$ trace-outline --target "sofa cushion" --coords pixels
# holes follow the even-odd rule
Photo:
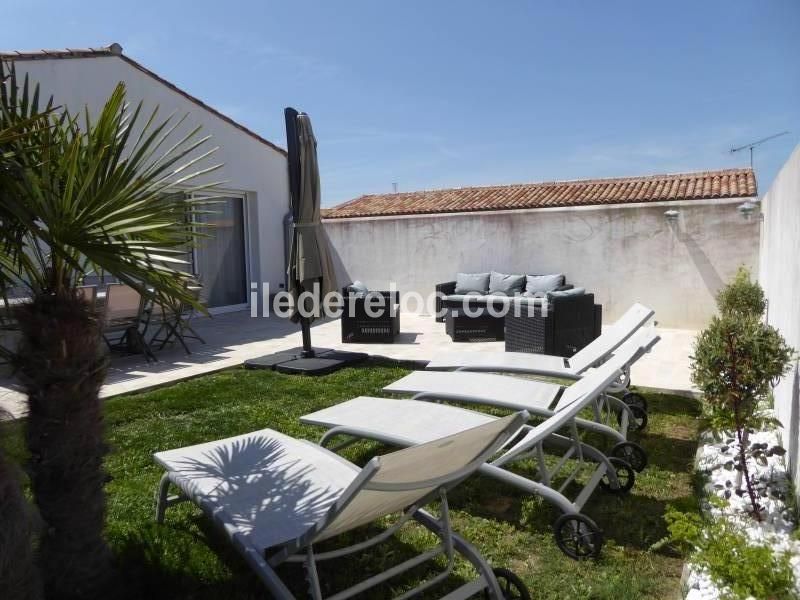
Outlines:
[[[494,298],[484,294],[452,294],[444,297],[445,304],[450,307],[463,306],[465,302],[469,306],[485,306]]]
[[[541,294],[553,291],[564,284],[565,278],[563,274],[549,274],[547,275],[528,275],[526,278],[525,292],[533,295],[537,293]]]
[[[550,299],[578,296],[584,295],[586,290],[581,287],[564,290],[547,292],[547,298]]]
[[[532,296],[524,295],[517,298],[516,297],[516,301],[522,305],[534,306],[543,304],[545,298],[542,296]]]
[[[489,290],[489,294],[508,296],[513,296],[518,293],[521,293],[525,284],[525,275],[505,274],[493,271],[490,273]]]
[[[454,292],[456,294],[466,294],[472,292],[480,294],[487,294],[489,287],[489,283],[490,273],[458,273],[456,277],[456,286]]]
[[[367,292],[369,292],[369,288],[357,279],[354,282],[347,286],[347,291],[359,298],[362,298],[367,295]]]
[[[369,290],[365,284],[358,280],[354,280],[351,284],[348,285],[348,292],[360,295],[366,295]]]

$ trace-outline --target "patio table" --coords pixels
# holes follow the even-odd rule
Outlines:
[[[470,310],[468,315],[463,309],[452,309],[446,313],[445,320],[446,332],[454,342],[497,341],[504,339],[504,320],[491,315],[488,309]]]

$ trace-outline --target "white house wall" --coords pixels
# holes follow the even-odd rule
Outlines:
[[[204,181],[224,181],[221,188],[246,194],[249,247],[250,274],[253,281],[267,281],[273,289],[284,282],[283,216],[288,212],[288,179],[285,155],[259,141],[118,57],[104,56],[99,57],[18,61],[16,67],[19,74],[28,73],[33,81],[40,82],[42,97],[54,96],[56,104],[66,106],[73,114],[88,106],[91,113],[96,114],[120,80],[126,84],[128,101],[133,107],[142,100],[147,114],[158,105],[160,118],[165,118],[174,112],[176,117],[189,116],[180,130],[184,132],[202,125],[201,135],[213,136],[206,147],[220,147],[211,160],[224,166],[207,177]],[[281,107],[275,107],[275,119],[282,119]]]
[[[800,145],[784,165],[761,202],[764,216],[760,258],[760,281],[765,290],[768,300],[768,322],[779,329],[782,334],[795,349],[800,349],[800,259],[800,168]],[[789,450],[790,464],[795,482],[800,481],[800,448],[798,442],[800,431],[800,402],[798,365],[795,360],[791,371],[774,390],[775,404],[777,415],[784,427],[784,444]]]
[[[757,220],[745,221],[735,209],[743,199],[554,209],[543,209],[400,217],[329,219],[324,224],[336,251],[341,279],[359,279],[374,289],[385,289],[392,280],[401,292],[415,291],[425,295],[432,293],[436,283],[453,280],[457,271],[476,272],[495,270],[507,273],[564,273],[569,283],[588,289],[604,307],[604,323],[617,318],[632,302],[641,302],[655,309],[657,322],[666,327],[697,329],[705,324],[714,311],[716,290],[743,264],[756,270],[760,227]],[[669,207],[680,211],[679,222],[670,225],[663,215]]]

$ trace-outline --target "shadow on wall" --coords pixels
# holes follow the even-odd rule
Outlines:
[[[321,230],[327,241],[331,259],[336,276],[337,283],[337,287],[340,288],[354,281],[344,264],[338,251],[334,244],[333,245],[323,224]]]
[[[723,287],[725,283],[717,270],[700,245],[691,234],[685,232],[681,233],[679,231],[676,235],[678,241],[684,244],[693,263],[702,280],[712,297],[716,297],[717,292]]]
[[[789,472],[796,475],[798,470],[798,463],[797,465],[799,447],[798,438],[800,434],[798,431],[798,419],[800,416],[800,375],[797,364],[795,364],[792,375],[792,384],[791,400],[789,408],[788,423],[782,423],[788,434],[788,440],[784,441],[784,445],[788,445]]]

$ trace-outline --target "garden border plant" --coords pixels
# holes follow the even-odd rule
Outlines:
[[[692,380],[702,393],[702,412],[711,432],[717,439],[733,435],[737,445],[735,458],[723,467],[737,472],[734,492],[741,497],[748,496],[750,517],[761,523],[763,509],[750,467],[750,460],[766,466],[768,457],[786,453],[782,447],[750,442],[752,432],[769,430],[780,424],[771,412],[771,388],[788,370],[795,353],[778,331],[763,320],[767,304],[763,290],[746,269],[740,268],[733,280],[718,293],[717,300],[719,313],[697,337],[691,362]],[[789,553],[776,553],[769,544],[753,542],[744,530],[741,521],[712,513],[712,507],[724,510],[729,504],[730,490],[726,490],[724,499],[710,492],[703,514],[682,512],[670,507],[665,516],[669,532],[668,540],[689,551],[689,563],[706,573],[715,584],[721,598],[770,598],[782,600],[796,597],[794,575]]]
[[[751,507],[751,515],[760,522],[762,509],[749,466],[750,459],[764,463],[767,456],[785,451],[778,447],[768,448],[761,444],[751,444],[749,437],[753,431],[771,429],[780,424],[771,414],[771,385],[788,372],[794,352],[779,332],[763,320],[766,303],[763,291],[757,283],[750,281],[749,271],[741,268],[731,283],[718,294],[719,315],[713,317],[707,328],[698,335],[691,360],[692,380],[701,392],[703,413],[712,432],[719,434],[733,433],[739,447],[732,467],[738,472],[735,492],[739,495],[747,493]]]
[[[682,512],[670,507],[665,514],[670,540],[691,553],[690,563],[705,570],[718,587],[722,598],[738,600],[751,597],[778,600],[789,600],[796,597],[794,590],[794,576],[789,553],[775,554],[769,544],[751,542],[745,533],[738,531],[732,523],[723,518]],[[721,498],[716,500],[725,503]]]

